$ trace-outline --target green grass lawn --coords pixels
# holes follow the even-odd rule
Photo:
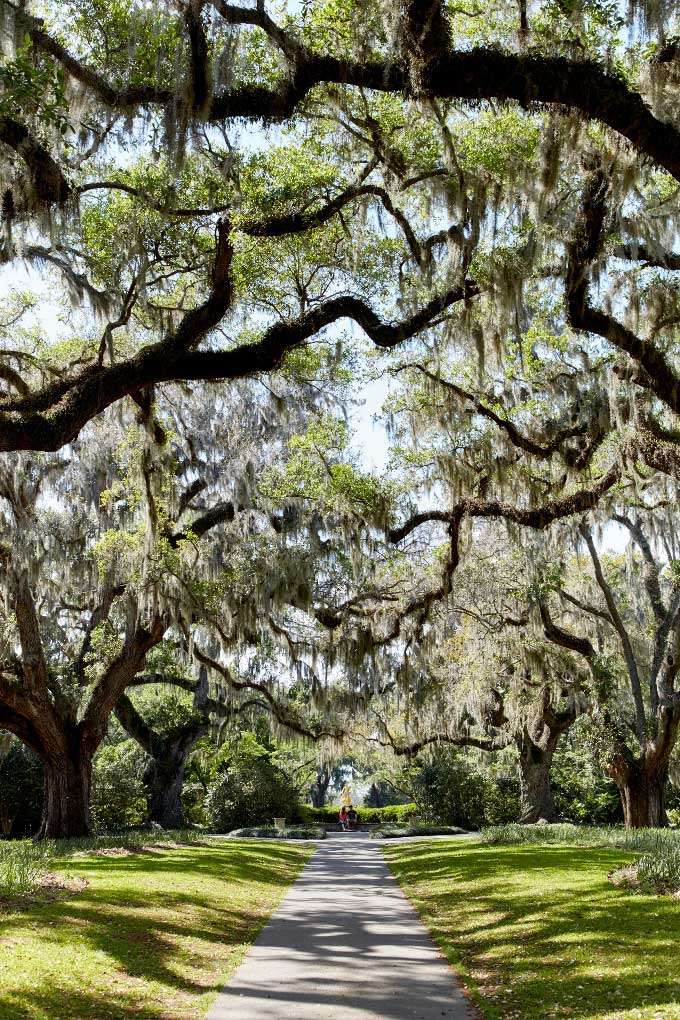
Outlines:
[[[599,1020],[680,1018],[680,899],[638,895],[609,884],[606,873],[636,858],[618,850],[547,846],[484,847],[477,842],[421,842],[388,846],[383,850],[391,869],[488,1020],[563,1017]]]
[[[192,1020],[203,1016],[218,989],[237,964],[311,853],[311,847],[270,842],[252,841],[149,851],[123,856],[81,856],[59,862],[59,870],[87,880],[88,885],[80,892],[54,902],[0,908],[0,1018],[40,1020],[127,1020]]]

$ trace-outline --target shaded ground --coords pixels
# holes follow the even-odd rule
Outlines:
[[[564,1017],[586,1020],[677,1020],[680,1016],[680,902],[670,897],[642,896],[610,885],[606,873],[632,860],[632,856],[621,851],[550,846],[485,847],[467,842],[430,844],[384,846],[385,856],[402,887],[416,905],[439,945],[459,968],[487,1020]]]
[[[63,862],[63,872],[87,880],[88,886],[68,899],[0,913],[0,1020],[109,1020],[187,1020],[202,1017],[227,975],[233,970],[311,852],[312,848],[253,841],[247,843],[165,850],[120,857],[76,857]]]
[[[365,833],[349,833],[329,837],[318,849],[211,1010],[208,1020],[444,1020],[469,1020],[472,1014],[451,970],[436,949],[428,933],[390,875],[376,842]]]

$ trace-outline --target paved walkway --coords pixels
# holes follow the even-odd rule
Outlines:
[[[363,834],[333,836],[322,842],[208,1015],[207,1020],[414,1020],[469,1020],[473,1015],[453,975],[416,914],[390,874],[375,841]]]

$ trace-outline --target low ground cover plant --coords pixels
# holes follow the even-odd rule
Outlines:
[[[659,848],[655,851],[644,855],[633,865],[639,888],[642,892],[667,893],[680,893],[680,842],[676,845],[669,845]]]
[[[583,847],[609,847],[626,850],[656,852],[669,848],[680,848],[680,832],[666,829],[627,829],[616,827],[577,826],[569,823],[563,823],[544,825],[524,825],[513,823],[488,827],[481,830],[482,841],[489,845],[518,845],[559,844]]]
[[[374,837],[386,839],[415,836],[454,835],[465,834],[467,830],[454,826],[436,825],[429,825],[424,823],[405,826],[388,826],[377,829],[374,833]]]
[[[56,862],[75,855],[110,849],[138,851],[149,845],[193,845],[205,835],[198,830],[160,830],[152,829],[125,832],[79,839],[36,842],[28,839],[0,841],[0,899],[9,900],[32,893],[44,884],[46,875],[52,870]]]
[[[236,838],[264,838],[295,839],[326,839],[326,831],[322,826],[301,825],[288,827],[281,829],[266,826],[256,827],[247,827],[236,829],[230,832],[229,836]]]
[[[526,825],[511,824],[484,829],[481,834],[483,842],[490,846],[537,845],[554,844],[568,846],[603,848],[643,852],[640,858],[620,869],[610,871],[610,879],[617,885],[627,885],[639,892],[662,894],[680,892],[680,831],[664,829],[644,829],[632,830],[614,827],[585,827],[566,824]]]
[[[198,829],[163,829],[156,827],[127,830],[66,840],[47,841],[44,845],[50,847],[54,856],[65,857],[77,852],[84,852],[108,849],[118,849],[139,850],[147,846],[157,844],[169,844],[192,845],[204,839],[205,831]]]
[[[40,883],[47,871],[54,856],[54,847],[44,843],[35,843],[30,840],[0,842],[0,899],[10,899],[32,892]]]

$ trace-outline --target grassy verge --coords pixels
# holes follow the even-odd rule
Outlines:
[[[600,1020],[674,1020],[680,1019],[680,970],[677,957],[680,940],[680,901],[674,898],[641,895],[610,885],[607,872],[631,861],[635,855],[609,848],[589,849],[564,846],[486,846],[461,840],[453,846],[442,842],[390,845],[383,851],[394,873],[450,961],[455,965],[486,1020],[535,1020],[552,1016]]]
[[[118,856],[76,856],[53,861],[54,869],[89,883],[79,893],[55,902],[28,902],[18,909],[5,906],[0,912],[0,1020],[49,1020],[59,1016],[71,1020],[193,1020],[204,1015],[227,975],[233,970],[313,849],[305,846],[255,841],[248,844],[224,843],[210,847],[164,848]]]
[[[51,840],[36,842],[30,839],[0,841],[0,904],[7,900],[28,895],[40,887],[43,881],[59,860],[72,855],[112,849],[121,850],[140,850],[150,844],[194,844],[202,838],[196,830],[154,830],[150,831],[128,831],[116,835],[98,836],[68,840]]]

